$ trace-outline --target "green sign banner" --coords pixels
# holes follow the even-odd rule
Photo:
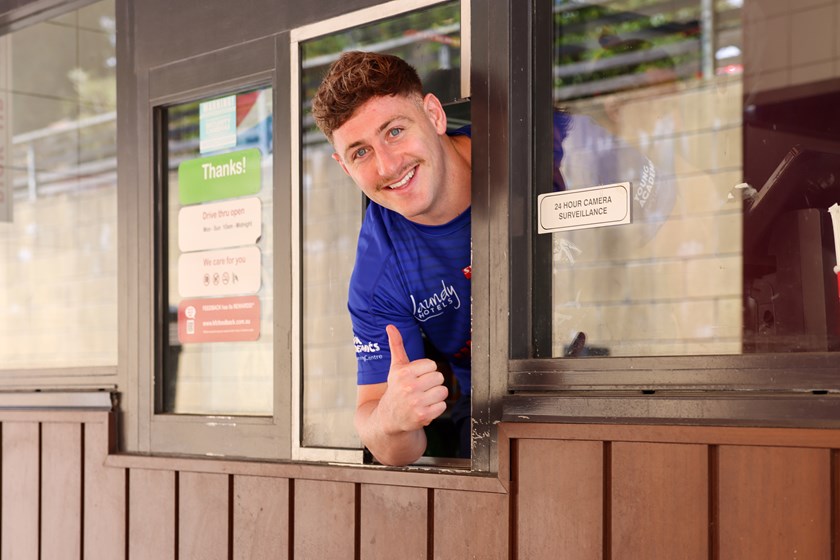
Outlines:
[[[258,148],[244,150],[199,158],[182,162],[178,168],[179,197],[182,205],[186,205],[256,194],[261,189],[261,154]]]

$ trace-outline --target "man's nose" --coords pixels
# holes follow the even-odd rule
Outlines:
[[[386,178],[391,178],[393,174],[399,171],[399,155],[386,148],[381,148],[376,151],[377,170],[380,176]]]

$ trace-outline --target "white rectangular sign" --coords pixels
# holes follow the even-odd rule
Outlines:
[[[11,96],[11,39],[10,35],[0,36],[0,221],[12,222],[13,216],[13,176],[11,167],[12,159],[12,132],[11,119],[12,115]]]
[[[248,245],[256,244],[261,234],[261,201],[256,196],[219,202],[181,207],[179,211],[178,224],[179,247],[182,252]]]
[[[543,194],[538,197],[538,223],[539,233],[548,233],[631,223],[631,186],[629,182],[617,184]]]
[[[261,257],[259,248],[255,246],[241,248],[185,253],[179,257],[178,270],[179,293],[181,297],[212,296],[222,296],[257,293],[261,284]]]

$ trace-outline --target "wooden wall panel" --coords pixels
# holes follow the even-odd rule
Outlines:
[[[42,427],[41,508],[41,556],[42,560],[61,559],[72,560],[81,558],[82,483],[82,428],[80,423],[43,423]]]
[[[294,557],[324,560],[351,560],[355,559],[356,485],[352,483],[308,480],[295,480],[294,485]]]
[[[84,521],[83,556],[84,560],[112,560],[121,558],[125,555],[126,543],[126,470],[121,468],[106,468],[104,464],[109,450],[110,437],[108,424],[104,422],[84,423]]]
[[[361,558],[372,560],[391,560],[397,558],[404,560],[426,560],[428,552],[428,489],[379,485],[361,485],[360,526],[360,544]]]
[[[131,469],[129,473],[129,556],[131,560],[175,560],[176,533],[176,473],[172,471],[139,469]]]
[[[598,560],[602,559],[603,509],[603,446],[601,442],[543,440],[518,440],[516,452],[518,471],[515,476],[516,492],[516,543],[519,559],[552,560],[567,558],[578,560]]]
[[[611,445],[611,549],[613,558],[679,558],[685,560],[709,559],[709,508],[709,459],[708,448],[704,445],[637,443],[617,443]]]
[[[732,446],[720,446],[718,453],[719,558],[724,559],[759,558],[766,560],[796,558],[809,559],[828,559],[831,553],[831,500],[830,451],[826,449]]]
[[[229,542],[229,485],[230,475],[182,472],[179,476],[179,560],[228,560]]]
[[[40,437],[39,424],[35,422],[3,422],[2,428],[2,545],[0,552],[1,560],[39,560],[39,506],[40,500],[39,487]]]
[[[251,476],[235,476],[233,482],[234,503],[233,508],[233,560],[285,560],[289,558],[289,480]]]
[[[434,490],[434,496],[433,559],[438,560],[449,560],[455,558],[462,560],[500,560],[509,558],[509,500],[507,495],[449,490]]]

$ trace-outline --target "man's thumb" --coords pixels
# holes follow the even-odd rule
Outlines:
[[[389,343],[391,354],[391,367],[410,363],[410,361],[405,350],[401,334],[397,327],[393,325],[388,325],[386,328],[386,332],[388,336]]]

